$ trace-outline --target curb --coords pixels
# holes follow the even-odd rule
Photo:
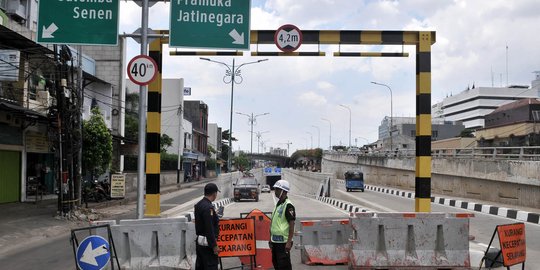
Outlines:
[[[486,214],[498,216],[530,223],[535,224],[540,224],[540,214],[538,213],[530,212],[508,208],[495,206],[486,204],[482,204],[474,202],[470,202],[442,197],[435,197],[431,197],[431,202],[442,205],[479,212]],[[377,192],[408,198],[412,199],[416,196],[414,192],[410,192],[381,187],[366,185],[366,189]]]
[[[329,197],[316,197],[317,200],[335,207],[350,212],[348,213],[368,212],[372,212],[371,210],[364,208],[361,206],[344,201],[339,200]]]

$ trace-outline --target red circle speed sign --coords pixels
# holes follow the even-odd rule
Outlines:
[[[131,60],[128,65],[128,76],[133,83],[143,86],[147,85],[153,81],[157,75],[158,69],[157,63],[150,57],[145,55],[138,55]]]
[[[291,24],[287,24],[278,28],[275,33],[274,37],[274,41],[276,45],[281,51],[288,52],[292,52],[298,49],[302,43],[303,36],[301,30],[297,27]]]

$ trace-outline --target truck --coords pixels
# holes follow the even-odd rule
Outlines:
[[[365,187],[364,186],[364,182],[363,173],[360,171],[356,170],[353,170],[345,172],[344,177],[345,175],[345,181],[346,191],[348,192],[354,190],[359,190],[363,192],[364,192]]]

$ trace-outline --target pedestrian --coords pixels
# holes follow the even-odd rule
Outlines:
[[[218,248],[216,239],[218,238],[219,232],[219,218],[212,204],[212,202],[216,200],[219,190],[216,184],[210,183],[205,185],[204,190],[204,196],[195,206],[195,226],[197,238],[196,239],[196,270],[218,270]]]
[[[274,185],[275,196],[277,197],[278,201],[272,214],[272,218],[270,230],[271,238],[269,244],[272,255],[272,262],[275,270],[287,270],[292,269],[290,255],[290,251],[292,247],[293,243],[294,225],[296,217],[295,213],[295,209],[292,203],[288,198],[287,195],[290,189],[289,181],[283,180],[279,180]]]

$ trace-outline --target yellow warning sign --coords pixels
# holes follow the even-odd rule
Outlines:
[[[253,219],[228,219],[219,221],[219,236],[217,240],[217,244],[219,249],[219,257],[228,257],[251,256],[256,255],[255,225],[255,224]]]

